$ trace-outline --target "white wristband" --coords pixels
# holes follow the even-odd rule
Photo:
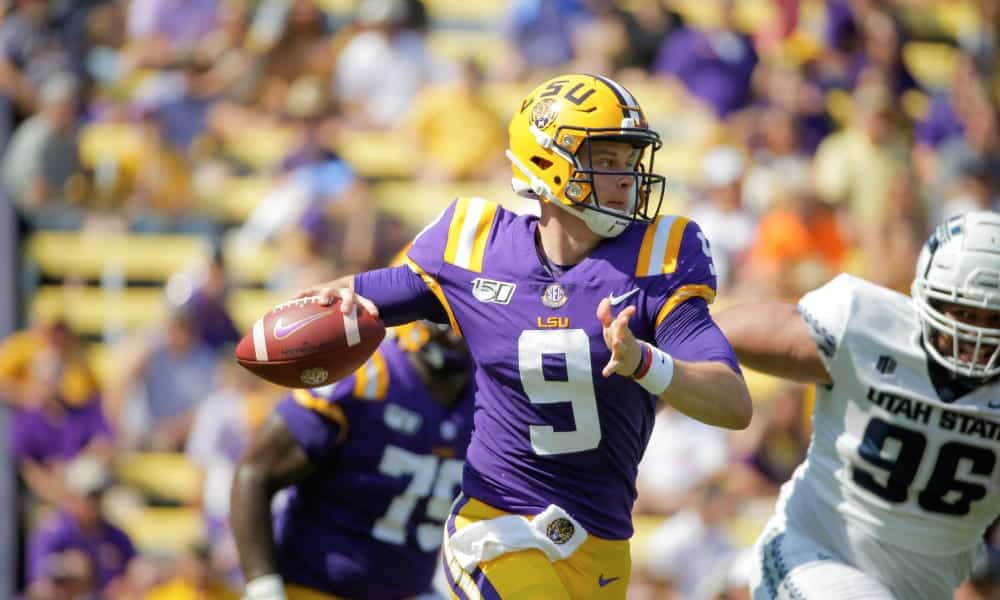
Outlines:
[[[662,351],[654,345],[642,342],[648,346],[651,351],[652,356],[650,365],[643,376],[635,379],[638,384],[655,396],[659,396],[668,388],[672,381],[674,370],[674,361],[672,356]]]
[[[246,583],[243,600],[287,600],[284,589],[284,585],[282,577],[277,574],[268,574],[257,577]]]

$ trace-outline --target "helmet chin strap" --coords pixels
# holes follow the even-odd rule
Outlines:
[[[551,203],[583,221],[592,232],[604,238],[614,238],[621,234],[627,227],[631,220],[623,216],[620,217],[595,210],[577,210],[559,200],[551,191],[546,183],[532,174],[527,167],[508,149],[505,153],[510,162],[531,182],[527,183],[517,178],[512,178],[512,189],[519,195],[529,197],[533,196],[546,199]],[[633,190],[632,203],[637,202],[637,191]]]

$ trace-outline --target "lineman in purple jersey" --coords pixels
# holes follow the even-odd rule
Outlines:
[[[470,383],[468,354],[463,341],[445,326],[420,321],[399,328],[355,374],[329,387],[295,391],[282,401],[254,439],[239,466],[232,491],[232,526],[247,583],[245,600],[317,600],[347,597],[381,599],[409,598],[430,590],[442,536],[442,524],[459,489],[465,452],[471,435],[473,399]],[[274,493],[289,485],[293,486],[272,531],[271,508]]]
[[[448,322],[466,337],[475,365],[476,408],[475,425],[463,477],[463,491],[447,522],[444,551],[445,573],[455,598],[625,598],[630,569],[628,544],[637,465],[650,435],[656,408],[660,400],[701,421],[728,428],[744,428],[750,421],[751,401],[731,348],[710,317],[707,306],[715,295],[715,277],[708,244],[696,224],[684,218],[658,215],[664,179],[653,172],[653,157],[660,144],[631,94],[609,78],[571,74],[547,81],[526,96],[509,127],[514,191],[540,201],[540,217],[518,216],[480,198],[456,200],[413,241],[406,265],[339,279],[302,292],[342,298],[344,311],[359,302],[390,325],[419,317]]]

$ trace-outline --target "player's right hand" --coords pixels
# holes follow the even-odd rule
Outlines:
[[[377,318],[378,314],[378,308],[371,300],[355,293],[353,289],[353,277],[346,277],[324,283],[302,290],[295,295],[295,299],[315,296],[321,297],[321,305],[331,305],[336,299],[340,299],[342,313],[347,314],[352,312],[356,304],[360,304],[368,313]]]

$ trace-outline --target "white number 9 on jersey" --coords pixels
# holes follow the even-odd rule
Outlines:
[[[533,450],[540,455],[549,455],[591,450],[600,445],[601,433],[592,374],[589,338],[583,329],[567,329],[562,330],[527,330],[522,332],[518,342],[518,365],[523,389],[533,404],[571,403],[576,429],[571,431],[555,431],[551,425],[531,425],[529,432]],[[543,358],[545,354],[565,356],[566,380],[550,380],[545,378],[543,371]]]

